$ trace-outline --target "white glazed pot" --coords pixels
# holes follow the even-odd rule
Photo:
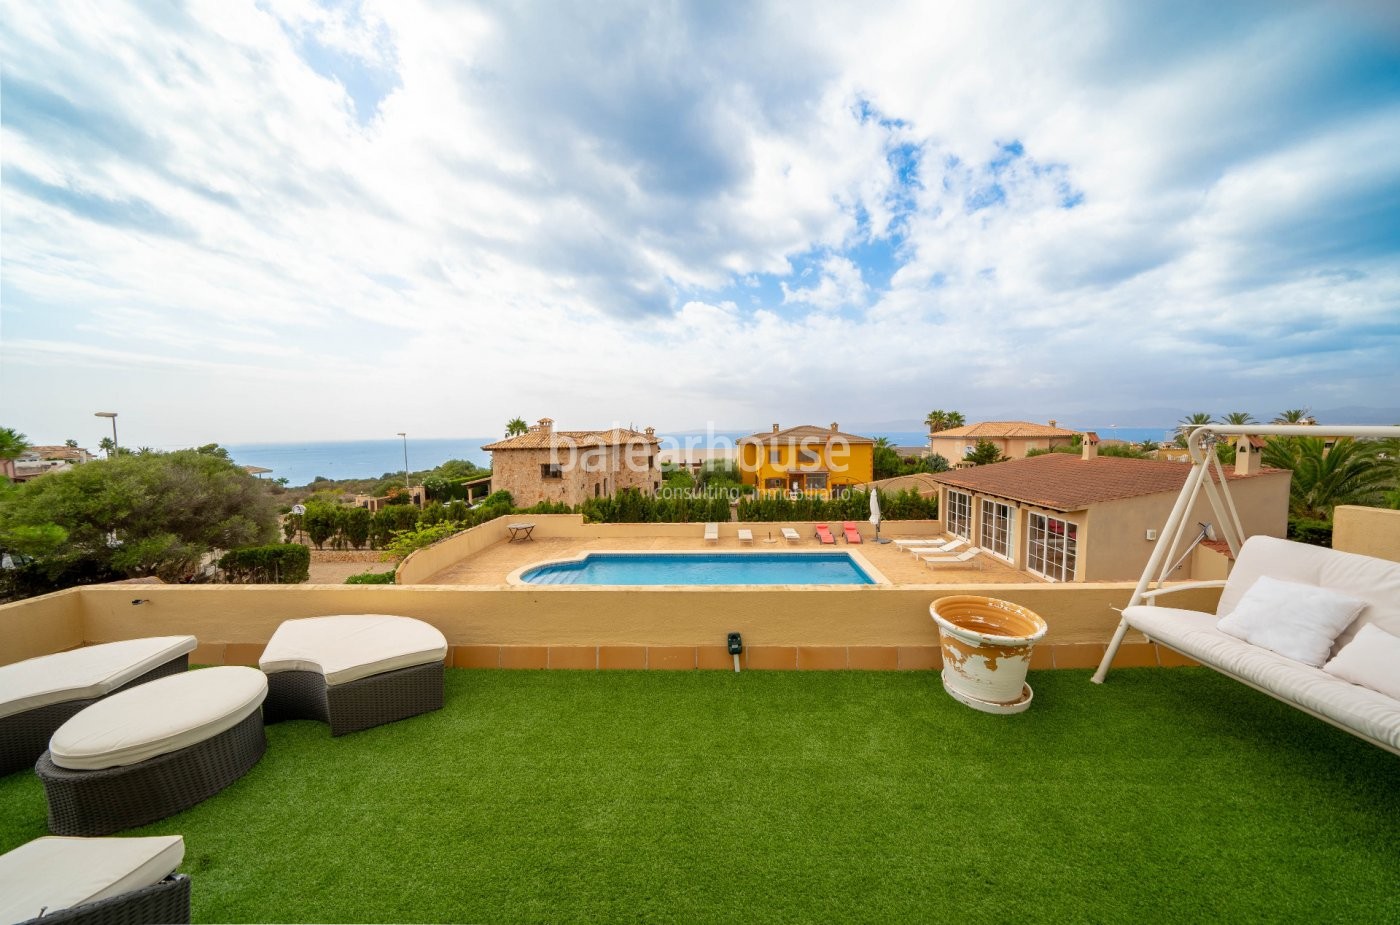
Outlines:
[[[1025,680],[1034,644],[1046,634],[1048,627],[1044,620],[1031,610],[1003,600],[973,595],[957,595],[940,598],[930,605],[930,613],[939,628],[943,662],[942,681],[948,693],[962,702],[981,710],[999,713],[1017,712],[1029,706],[1031,694]]]

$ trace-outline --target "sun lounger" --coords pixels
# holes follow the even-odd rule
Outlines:
[[[950,564],[956,564],[968,562],[980,555],[981,549],[977,547],[972,547],[960,553],[948,555],[937,553],[923,554],[917,557],[929,565]]]
[[[800,542],[800,534],[794,529],[789,527],[781,528],[782,536],[790,543],[796,543]]]
[[[719,537],[719,530],[718,523],[707,523],[705,527],[704,536],[704,541],[709,542],[718,543]]]
[[[968,541],[961,537],[956,537],[938,546],[932,547],[906,546],[907,550],[916,557],[929,553],[940,554],[952,553],[967,545]]]
[[[269,689],[265,711],[268,724],[290,719],[312,719],[328,723],[334,737],[438,710],[444,705],[444,660],[449,652],[446,639],[438,629],[422,621],[401,616],[372,614],[331,616],[288,620],[279,625],[258,662],[267,677]]]
[[[0,922],[33,925],[40,922],[67,925],[110,925],[145,922],[190,923],[190,877],[173,873],[184,857],[185,845],[180,835],[132,838],[84,838],[42,837],[18,847],[0,857]]]
[[[904,548],[918,547],[926,549],[933,548],[938,548],[943,546],[950,542],[950,540],[941,538],[899,538],[891,541],[894,545]]]
[[[834,545],[836,541],[834,535],[832,534],[828,525],[823,523],[815,525],[815,533],[817,537],[822,545]]]
[[[738,531],[738,539],[740,543],[747,543],[751,545],[753,542],[753,535],[751,529],[747,528],[740,528]]]
[[[856,525],[854,522],[843,522],[843,533],[848,544],[859,544],[863,542],[862,538]]]
[[[0,774],[32,768],[56,730],[84,708],[111,694],[172,674],[186,672],[189,652],[195,648],[196,637],[184,635],[135,639],[84,647],[35,658],[0,668]]]

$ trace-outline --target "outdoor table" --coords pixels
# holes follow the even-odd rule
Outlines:
[[[516,523],[512,524],[508,524],[507,528],[510,534],[508,542],[514,542],[518,539],[523,541],[532,539],[531,534],[536,525],[532,523]]]

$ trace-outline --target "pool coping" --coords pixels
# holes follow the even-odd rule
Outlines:
[[[506,578],[507,585],[538,590],[585,587],[591,589],[667,589],[690,588],[704,590],[723,588],[751,589],[757,587],[850,588],[870,588],[895,585],[857,549],[813,549],[638,550],[589,549],[571,556],[528,563],[512,571]],[[718,556],[787,555],[795,556],[830,555],[834,553],[845,553],[873,582],[867,585],[836,584],[760,585],[748,584],[726,585],[711,584],[699,585],[685,584],[665,585],[544,585],[523,581],[523,574],[534,569],[548,566],[579,564],[592,555],[628,556],[632,557],[693,556],[697,555]]]

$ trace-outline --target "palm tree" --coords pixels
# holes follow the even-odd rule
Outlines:
[[[507,438],[525,434],[528,430],[528,426],[522,417],[515,417],[507,422],[505,434]]]
[[[1207,412],[1195,412],[1181,419],[1178,425],[1175,441],[1177,445],[1184,448],[1192,430],[1198,427],[1215,423],[1213,417]]]
[[[1359,443],[1351,438],[1339,438],[1329,449],[1323,439],[1310,437],[1270,438],[1265,446],[1261,460],[1266,466],[1291,469],[1290,510],[1295,517],[1330,520],[1334,506],[1345,504],[1371,505],[1379,503],[1392,475],[1378,451],[1379,443]]]
[[[79,445],[76,439],[72,438],[68,438],[65,442],[65,447],[72,449],[76,449]]]
[[[1230,412],[1223,416],[1222,423],[1229,425],[1246,425],[1258,422],[1249,412]]]
[[[103,437],[98,444],[100,450],[106,453],[108,458],[112,457],[116,445],[111,437]]]
[[[1150,440],[1145,440],[1140,445],[1140,449],[1145,453],[1153,453],[1159,449],[1159,445],[1156,441]]]
[[[1273,419],[1270,423],[1277,424],[1298,424],[1311,425],[1315,423],[1308,409],[1296,409],[1286,410],[1282,412]]]
[[[948,428],[947,413],[941,410],[932,410],[926,417],[924,422],[929,429],[930,433],[935,433]]]
[[[946,429],[956,428],[965,426],[966,421],[964,415],[960,412],[952,411],[947,413],[947,420]]]

